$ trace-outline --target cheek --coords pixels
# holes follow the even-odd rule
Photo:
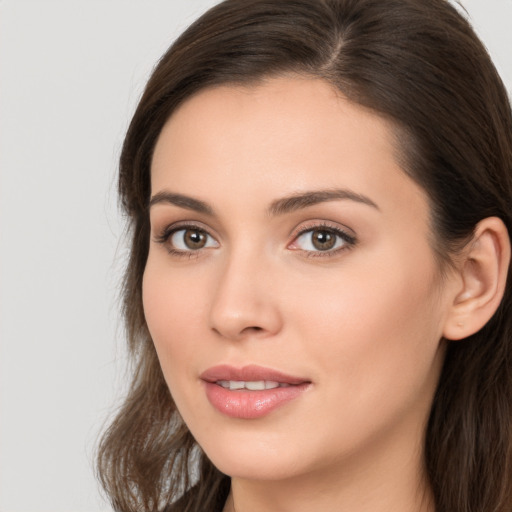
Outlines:
[[[438,293],[435,263],[430,256],[430,250],[426,248],[416,253],[404,256],[396,251],[381,252],[378,259],[372,255],[362,256],[354,253],[345,264],[336,269],[325,269],[321,274],[317,274],[308,281],[304,279],[302,285],[289,291],[289,300],[294,302],[293,310],[302,312],[298,317],[302,316],[312,328],[328,338],[336,329],[338,338],[358,332],[371,337],[371,341],[375,343],[387,332],[394,331],[407,333],[408,329],[412,329],[418,324],[429,325],[436,314]],[[351,343],[351,339],[345,339],[345,343]],[[281,286],[285,287],[284,281]]]
[[[201,338],[197,332],[203,312],[197,298],[204,294],[204,290],[197,289],[195,282],[188,273],[170,271],[169,266],[158,258],[152,258],[150,253],[143,278],[143,303],[145,318],[167,381],[170,386],[169,379],[181,372],[185,371],[191,366],[186,362],[191,360],[197,352]]]
[[[438,299],[434,263],[424,254],[416,258],[401,258],[396,254],[381,258],[378,263],[352,265],[349,272],[333,273],[328,283],[317,283],[316,288],[309,288],[295,305],[297,324],[296,334],[302,339],[303,352],[308,360],[316,361],[323,374],[332,378],[323,378],[333,397],[341,392],[347,401],[353,401],[353,409],[388,407],[393,400],[397,404],[412,400],[424,391],[426,397],[437,375],[437,359],[441,327],[442,313]],[[383,388],[387,391],[383,401]]]
[[[149,257],[143,280],[143,302],[146,321],[155,347],[165,380],[175,403],[182,416],[187,422],[194,418],[203,423],[205,419],[202,399],[203,394],[197,375],[198,360],[204,352],[204,329],[200,332],[204,322],[204,308],[197,299],[205,295],[205,280],[197,277],[196,273],[173,271],[165,261]]]

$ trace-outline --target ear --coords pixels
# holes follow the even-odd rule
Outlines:
[[[443,337],[450,340],[457,340],[465,338],[479,331],[491,318],[498,308],[504,294],[510,262],[511,252],[510,240],[507,229],[501,219],[495,217],[491,217],[483,220],[477,225],[472,239],[465,250],[457,265],[461,285],[455,294],[444,326]]]

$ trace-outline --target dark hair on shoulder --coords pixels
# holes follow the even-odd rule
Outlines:
[[[449,264],[451,256],[470,239],[477,223],[485,217],[498,216],[512,234],[512,116],[509,98],[487,52],[464,17],[446,0],[226,0],[205,13],[179,37],[156,66],[128,129],[120,160],[119,195],[131,229],[131,253],[124,280],[124,314],[135,371],[128,397],[99,445],[98,473],[116,511],[188,511],[221,510],[229,490],[229,478],[218,471],[204,455],[181,420],[167,388],[143,314],[141,284],[149,246],[148,206],[152,152],[164,124],[180,104],[202,89],[223,84],[254,84],[267,77],[293,73],[326,80],[352,101],[366,107],[393,122],[402,169],[427,192],[432,212],[433,245],[441,266]],[[447,342],[446,358],[427,427],[424,457],[438,512],[509,512],[512,508],[512,286],[510,278],[499,310],[482,330],[461,342]]]

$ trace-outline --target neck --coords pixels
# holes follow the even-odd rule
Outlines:
[[[410,482],[406,485],[404,481],[396,482],[392,485],[386,485],[382,482],[374,487],[368,482],[336,482],[335,484],[327,479],[321,485],[309,484],[302,479],[302,486],[295,482],[271,482],[249,482],[239,481],[235,479],[232,483],[232,488],[224,512],[304,512],[314,510],[318,512],[337,512],[341,511],[364,512],[436,512],[429,487],[424,483],[419,484]]]

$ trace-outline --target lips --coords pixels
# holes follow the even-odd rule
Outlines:
[[[226,365],[212,367],[202,373],[200,377],[204,383],[207,397],[213,407],[223,414],[233,418],[246,419],[255,419],[266,415],[301,395],[310,386],[311,381],[304,378],[288,375],[275,370],[254,365],[237,368]]]

